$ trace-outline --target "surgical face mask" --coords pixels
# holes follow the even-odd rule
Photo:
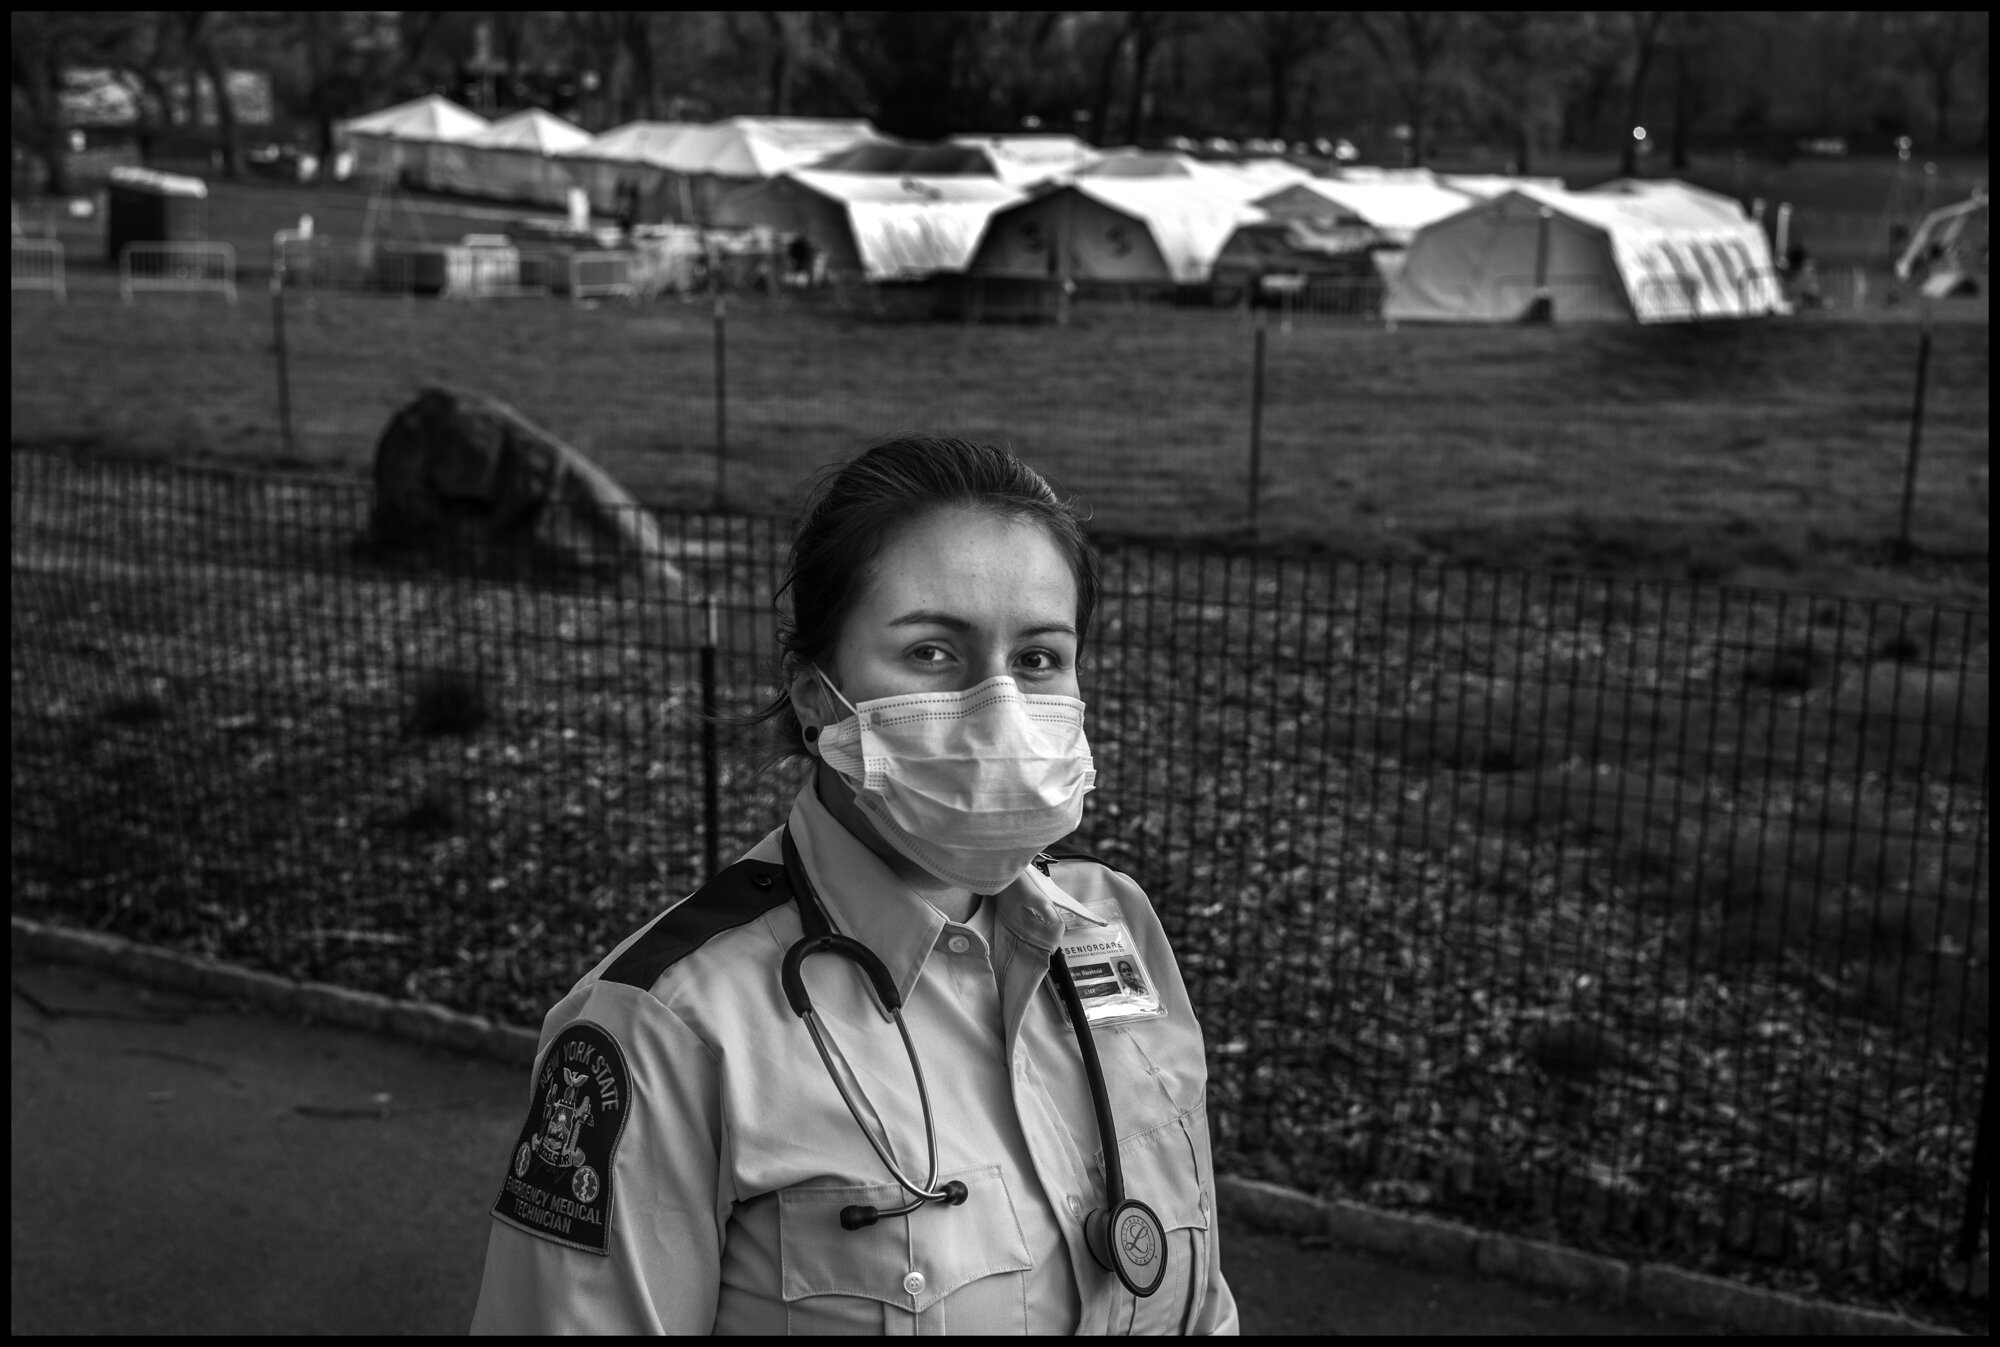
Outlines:
[[[823,759],[852,785],[856,806],[896,851],[939,880],[983,894],[1003,889],[1045,848],[1073,831],[1080,823],[1084,795],[1094,787],[1095,770],[1083,727],[1084,702],[1067,696],[1024,694],[1009,676],[997,676],[961,692],[908,694],[851,704],[821,673],[822,682],[854,715],[822,729],[817,741]]]

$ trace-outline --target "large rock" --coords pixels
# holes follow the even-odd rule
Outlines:
[[[378,442],[374,473],[376,492],[371,531],[378,546],[454,549],[482,556],[488,544],[516,547],[585,567],[610,565],[633,568],[679,592],[684,578],[670,560],[667,540],[641,504],[582,453],[496,398],[430,387],[394,416]]]

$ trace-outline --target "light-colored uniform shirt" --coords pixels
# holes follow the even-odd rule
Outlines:
[[[947,921],[825,810],[809,782],[789,815],[794,842],[834,927],[879,954],[904,998],[903,1013],[929,1088],[937,1133],[939,1182],[964,1181],[970,1196],[849,1232],[838,1215],[850,1203],[892,1208],[908,1201],[860,1131],[781,987],[780,966],[802,932],[798,906],[788,901],[710,936],[643,987],[602,979],[639,931],[583,978],[546,1016],[526,1127],[495,1207],[474,1332],[885,1333],[1235,1333],[1237,1310],[1220,1270],[1202,1039],[1168,943],[1146,896],[1129,877],[1087,860],[1028,869],[965,925]],[[1092,1258],[1083,1219],[1105,1201],[1100,1138],[1079,1049],[1049,976],[1049,958],[1066,926],[1121,922],[1167,1013],[1161,1018],[1093,1029],[1118,1132],[1126,1195],[1148,1204],[1166,1227],[1169,1267],[1157,1292],[1139,1299]],[[823,953],[804,963],[804,981],[863,1115],[914,1182],[929,1176],[923,1117],[905,1046],[853,961]],[[780,832],[771,833],[744,859],[780,863]]]

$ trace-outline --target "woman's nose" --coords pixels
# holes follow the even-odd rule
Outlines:
[[[1004,649],[981,653],[968,660],[962,689],[971,687],[997,676],[1012,676],[1007,656]]]

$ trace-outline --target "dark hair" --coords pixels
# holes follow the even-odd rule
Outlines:
[[[790,703],[789,683],[807,663],[823,661],[868,581],[871,564],[896,532],[940,508],[967,508],[1043,525],[1068,562],[1076,582],[1079,639],[1087,632],[1101,589],[1098,559],[1082,528],[1082,516],[1036,471],[1004,449],[950,437],[910,435],[879,441],[848,462],[826,469],[815,484],[792,546],[786,573],[772,600],[779,611],[777,694],[752,720],[776,724],[781,757],[802,756],[801,727]]]

